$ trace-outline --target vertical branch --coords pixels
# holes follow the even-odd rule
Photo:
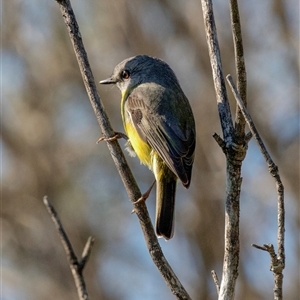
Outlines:
[[[216,30],[211,0],[202,0],[202,7],[208,47],[217,101],[221,125],[222,127],[224,142],[216,133],[214,137],[222,149],[226,156],[226,190],[225,213],[225,245],[222,278],[219,293],[219,299],[234,299],[235,284],[238,276],[239,254],[239,217],[240,207],[239,200],[242,181],[241,174],[241,165],[246,153],[246,147],[240,147],[235,144],[235,130],[233,126],[229,105],[226,92],[224,76],[222,70],[221,59]]]
[[[246,93],[247,91],[247,78],[243,47],[241,26],[240,21],[239,11],[238,4],[237,0],[230,0],[230,10],[231,24],[233,36],[234,49],[235,55],[235,61],[237,81],[237,89],[246,107],[247,105]],[[236,141],[238,145],[243,145],[244,141],[245,131],[245,120],[239,106],[237,106],[236,109],[235,125],[236,133],[235,131],[236,137]]]
[[[217,37],[217,33],[214,18],[211,0],[202,0],[202,6],[206,36],[209,51],[209,55],[211,64],[215,90],[220,120],[223,133],[223,137],[226,145],[229,146],[234,142],[234,129],[232,121],[228,99],[226,92],[225,80],[223,75],[221,59],[220,51],[218,42]]]

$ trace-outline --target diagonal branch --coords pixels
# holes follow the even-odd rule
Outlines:
[[[69,0],[57,0],[72,43],[86,90],[98,122],[102,132],[107,141],[108,148],[130,199],[133,203],[141,197],[141,193],[139,189],[117,140],[115,139],[108,139],[115,135],[96,89],[94,78],[90,67],[77,22]],[[144,200],[134,204],[134,209],[139,221],[143,232],[147,247],[152,259],[172,292],[178,299],[190,299],[190,297],[182,285],[165,258],[156,236]]]
[[[94,237],[89,237],[85,247],[84,248],[84,256],[79,262],[76,256],[71,243],[68,237],[58,216],[56,211],[53,206],[49,201],[47,196],[43,197],[43,201],[55,225],[62,243],[64,249],[66,253],[69,264],[75,283],[77,290],[78,296],[80,300],[87,300],[89,299],[83,275],[83,270],[91,252],[92,247],[94,242]]]
[[[245,106],[239,94],[231,76],[232,75],[228,75],[227,79],[235,98],[248,125],[253,136],[257,142],[259,146],[260,150],[266,161],[268,168],[269,172],[274,179],[276,184],[278,199],[278,231],[277,235],[278,251],[278,255],[276,258],[273,245],[264,245],[263,247],[255,245],[254,246],[259,249],[267,251],[270,255],[271,259],[271,271],[273,271],[275,284],[274,291],[274,299],[282,299],[282,290],[283,276],[282,272],[285,267],[285,251],[284,247],[285,229],[285,219],[284,196],[284,187],[280,177],[278,168],[275,164],[267,150],[254,124],[252,119]]]

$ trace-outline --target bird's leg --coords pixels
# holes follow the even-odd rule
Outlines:
[[[128,139],[127,135],[123,133],[119,132],[115,132],[115,135],[111,137],[107,138],[106,138],[103,136],[100,138],[99,139],[97,142],[98,145],[100,142],[104,140],[110,142],[115,141],[115,140],[123,138],[127,141]]]
[[[156,181],[155,179],[154,181],[148,190],[143,194],[141,196],[138,200],[134,202],[134,204],[141,203],[139,202],[146,201],[149,196],[154,185]]]

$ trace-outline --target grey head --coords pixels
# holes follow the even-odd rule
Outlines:
[[[152,57],[145,55],[139,55],[124,60],[115,67],[112,75],[108,78],[99,82],[102,84],[116,84],[122,93],[123,92],[131,89],[143,83],[152,82],[160,85],[166,88],[180,88],[177,78],[173,71],[168,64],[161,60],[157,58]]]

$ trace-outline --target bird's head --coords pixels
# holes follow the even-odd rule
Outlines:
[[[124,60],[115,67],[112,75],[108,78],[99,82],[102,84],[116,84],[122,93],[127,92],[137,86],[143,83],[152,82],[156,83],[165,87],[169,87],[171,83],[173,86],[174,84],[179,85],[176,77],[174,73],[168,65],[164,62],[162,60],[145,55],[139,55]]]

